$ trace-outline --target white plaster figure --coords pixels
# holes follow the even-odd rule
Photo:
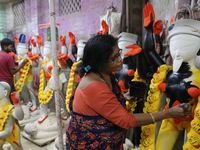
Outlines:
[[[77,46],[78,51],[77,52],[77,60],[75,61],[78,61],[82,59],[85,45],[87,41],[82,39],[78,41]]]
[[[53,60],[51,48],[51,43],[50,41],[46,41],[44,42],[43,53],[44,59],[41,67],[40,80],[39,94],[38,98],[40,103],[40,116],[38,120],[32,124],[27,124],[24,129],[27,135],[26,136],[27,138],[31,138],[33,140],[53,138],[55,139],[57,136],[57,120],[55,112],[55,105],[54,101],[51,100],[53,95],[53,90],[55,90],[55,84],[59,84],[59,88],[60,90],[61,92],[62,87],[62,82],[59,78],[59,83],[55,83],[54,77],[53,74]],[[61,106],[63,108],[61,111],[62,124],[64,128],[66,126],[67,116],[67,112],[65,106],[65,102],[63,94],[60,92],[60,96]],[[65,67],[61,65],[65,65],[67,64],[59,63],[60,61],[59,59],[58,64],[58,69],[63,67]],[[49,108],[49,103],[51,103],[52,108]],[[46,87],[45,86],[45,82],[47,82]]]
[[[30,100],[28,104],[24,109],[26,109],[26,113],[24,118],[25,120],[30,118],[31,116],[35,116],[39,114],[38,107],[37,109],[36,97],[34,91],[33,84],[33,80],[32,67],[36,67],[38,66],[38,62],[39,56],[37,54],[33,54],[30,52],[28,52],[28,48],[26,44],[27,43],[19,43],[17,47],[17,52],[19,64],[25,59],[28,58],[30,58],[30,65],[27,71],[28,71],[26,77],[25,81],[24,82],[24,86],[26,86],[28,90],[30,98]],[[19,72],[20,76],[22,75],[23,77],[23,72],[22,68]],[[16,90],[18,91],[18,89],[16,86]],[[16,83],[17,84],[19,81],[16,82]]]
[[[19,97],[19,93],[15,92],[11,93],[11,98],[15,106],[11,105],[9,97],[10,89],[11,91],[9,84],[5,82],[1,81],[0,84],[0,119],[1,117],[0,124],[0,149],[2,150],[2,148],[5,143],[6,142],[10,143],[14,150],[21,150],[23,149],[21,144],[20,137],[20,130],[17,124],[16,123],[15,119],[20,120],[22,120],[24,116],[24,114],[20,104]]]

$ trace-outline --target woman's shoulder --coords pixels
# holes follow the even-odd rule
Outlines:
[[[103,87],[103,88],[107,87],[107,85],[101,81],[98,77],[93,74],[89,74],[91,75],[84,76],[81,80],[78,86],[79,89],[83,89],[88,88],[86,89],[95,87],[98,88],[96,87],[100,88]]]
[[[93,89],[95,86],[95,89],[103,88],[107,87],[107,85],[100,81],[92,81],[90,82],[85,83],[83,82],[81,83],[83,84],[79,83],[78,88],[81,89]]]

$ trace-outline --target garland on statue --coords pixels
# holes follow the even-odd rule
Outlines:
[[[13,76],[14,84],[16,84],[16,80],[17,74],[14,74]],[[16,62],[18,62],[22,60],[22,56],[21,58],[20,56]]]
[[[160,84],[166,80],[166,76],[171,69],[172,71],[172,66],[169,66],[165,64],[158,67],[156,74],[155,72],[151,80],[150,89],[148,93],[147,102],[145,102],[145,106],[143,110],[144,113],[151,113],[158,112],[159,110],[160,103],[162,92],[158,87]],[[155,138],[156,126],[156,122],[155,124],[145,125],[147,126],[142,126],[142,130],[140,144],[141,142],[140,150],[153,149],[155,149]]]
[[[53,95],[53,90],[49,88],[48,89],[47,93],[44,93],[45,76],[45,70],[44,72],[43,67],[48,61],[49,60],[44,60],[41,67],[40,76],[40,78],[39,91],[38,98],[40,103],[45,104],[49,102]]]
[[[68,88],[66,94],[66,107],[68,111],[69,112],[70,112],[69,107],[69,102],[71,95],[73,91],[74,85],[74,80],[75,70],[77,66],[82,60],[79,61],[74,63],[73,64],[73,65],[71,69],[70,76],[68,83]]]
[[[132,114],[135,110],[136,105],[137,107],[137,102],[130,101],[126,101],[126,107],[129,113],[130,114]],[[136,70],[134,74],[134,79],[133,77],[132,81],[138,81],[142,82],[143,81],[139,76],[137,69]]]
[[[21,91],[25,81],[27,77],[28,72],[30,68],[30,66],[32,63],[32,62],[29,58],[28,61],[21,69],[20,68],[21,74],[17,82],[16,83],[14,82],[15,84],[16,91],[19,92]],[[18,62],[23,58],[20,57],[17,62]],[[12,77],[14,78],[14,81],[17,79],[15,79],[16,77],[16,76]]]
[[[14,86],[16,83],[16,78],[17,74],[14,74],[13,76]]]
[[[18,63],[24,58],[21,57],[20,56],[16,62],[18,62]]]
[[[6,104],[1,107],[0,116],[0,132],[4,129],[4,125],[9,114],[13,108],[14,106],[10,104]]]
[[[199,150],[200,148],[200,132],[199,128],[200,120],[200,95],[198,94],[199,95],[192,100],[198,100],[197,105],[196,103],[196,107],[192,107],[192,117],[194,114],[194,118],[193,118],[190,123],[191,127],[190,131],[187,134],[187,140],[185,144],[183,146],[183,150],[188,150],[186,149],[191,150],[189,149],[195,150]],[[199,83],[200,85],[199,81],[200,69],[199,71],[196,67],[193,71],[192,69],[193,74],[195,74],[194,80],[195,85],[199,87]],[[195,82],[197,80],[198,82]],[[188,118],[190,118],[189,116]],[[165,120],[167,120],[166,118]]]

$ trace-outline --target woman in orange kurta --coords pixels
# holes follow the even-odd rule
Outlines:
[[[117,39],[110,35],[98,35],[88,40],[84,49],[84,53],[81,66],[82,66],[82,71],[86,73],[82,79],[78,84],[70,99],[70,109],[72,117],[68,125],[66,133],[66,149],[118,149],[116,150],[122,149],[123,141],[122,143],[122,138],[124,130],[130,128],[137,126],[147,125],[166,118],[179,118],[184,117],[192,113],[188,110],[183,110],[183,105],[189,105],[185,103],[176,106],[165,111],[149,114],[137,113],[139,114],[129,114],[126,108],[125,104],[125,100],[132,100],[128,92],[123,96],[117,83],[112,74],[112,72],[122,70],[122,64],[121,51],[117,45]]]

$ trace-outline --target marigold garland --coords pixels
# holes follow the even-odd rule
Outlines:
[[[148,93],[147,102],[145,102],[145,106],[143,110],[144,113],[151,113],[158,112],[159,110],[160,102],[162,93],[159,88],[158,90],[158,85],[159,85],[166,80],[166,76],[169,71],[172,70],[172,66],[169,66],[165,64],[158,67],[156,74],[155,72],[151,80],[150,89]],[[145,125],[147,126],[142,126],[142,130],[141,137],[142,138],[140,142],[141,144],[140,148],[141,150],[150,149],[155,149],[155,138],[156,126],[156,122],[155,124]]]
[[[16,75],[18,74],[14,74],[13,76],[14,86],[16,83]]]
[[[74,74],[75,74],[74,70],[75,70],[77,66],[82,60],[79,61],[72,64],[74,65],[71,67],[70,77],[68,83],[68,88],[66,94],[66,107],[68,111],[69,112],[70,112],[69,107],[69,102],[71,95],[73,91],[74,85]]]
[[[4,125],[8,116],[8,115],[11,111],[13,109],[13,105],[9,104],[6,104],[1,107],[0,116],[0,132],[4,129]]]
[[[14,84],[16,84],[16,78],[17,74],[14,74],[13,76]],[[22,60],[22,56],[21,58],[20,56],[16,62],[18,62]]]
[[[23,58],[21,57],[20,56],[16,62],[20,62]]]
[[[191,127],[190,131],[187,133],[187,137],[188,137],[186,142],[183,146],[183,150],[191,149],[194,150],[199,150],[200,146],[199,141],[200,143],[200,138],[199,140],[200,134],[199,130],[200,118],[200,94],[197,98],[198,101],[196,105],[196,109],[194,106],[192,109],[193,114],[194,112],[194,117],[191,121],[190,123]],[[200,71],[196,69],[192,70],[193,74],[196,74],[196,77],[199,78],[199,75]],[[193,84],[197,83],[198,86],[200,84],[196,82],[195,81],[195,79],[193,83]],[[166,120],[165,126],[167,125],[167,121]]]
[[[16,78],[17,74],[14,74],[13,76],[14,84],[16,84]],[[20,56],[16,62],[20,62],[22,60],[22,56],[21,58]],[[17,67],[17,66],[16,65],[16,67]]]
[[[38,98],[40,103],[45,104],[49,102],[53,95],[53,90],[49,88],[47,92],[48,93],[44,93],[45,76],[45,70],[44,72],[43,67],[48,61],[49,60],[44,60],[41,67],[40,76],[40,78],[39,91]]]
[[[16,91],[19,92],[21,91],[27,76],[28,72],[30,68],[30,66],[32,62],[29,58],[28,61],[21,69],[20,68],[21,74],[18,80],[15,84]],[[15,77],[17,76],[14,76],[14,80],[15,82]]]
[[[16,84],[16,78],[17,74],[14,74],[13,76],[14,84]],[[20,56],[16,62],[18,62],[22,60],[22,56],[21,58]]]

